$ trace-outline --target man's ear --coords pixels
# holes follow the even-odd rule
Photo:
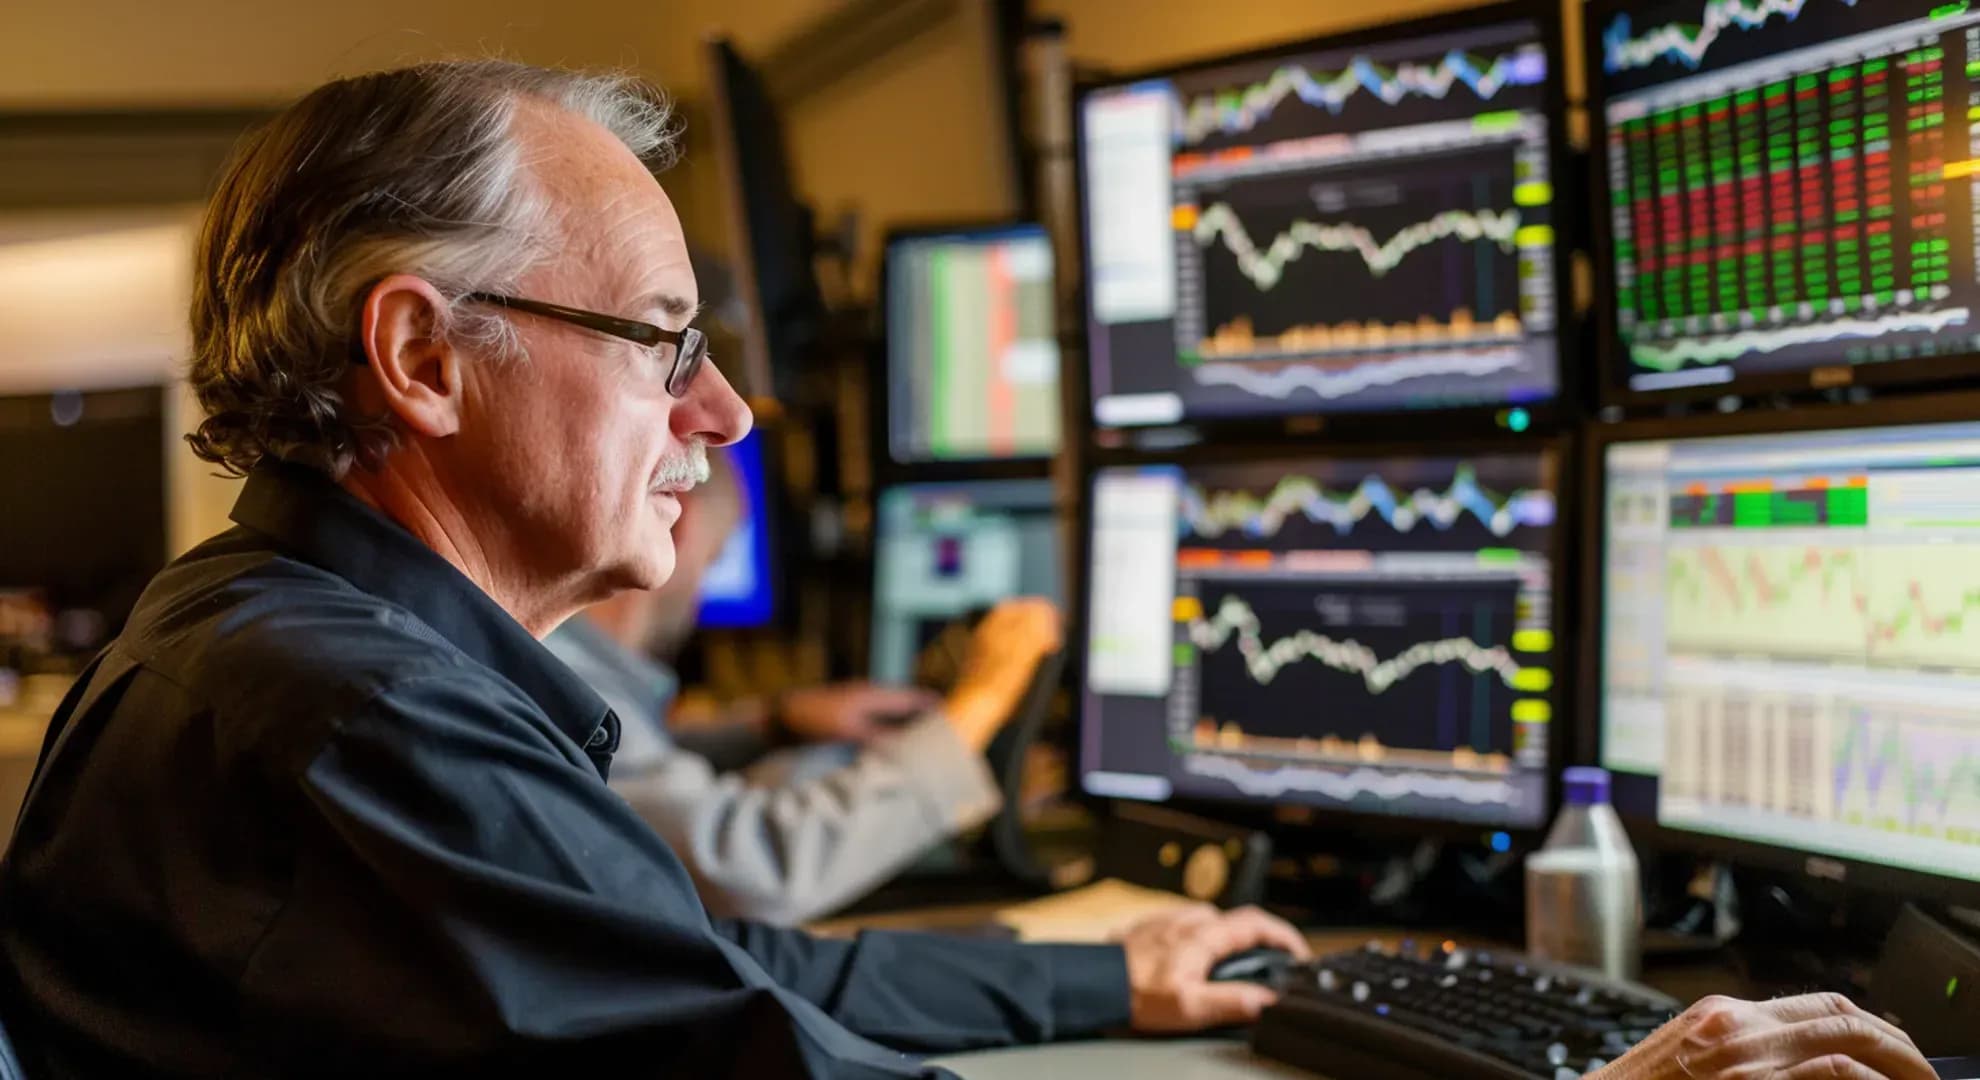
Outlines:
[[[366,296],[360,315],[360,343],[366,358],[366,369],[358,374],[363,397],[388,412],[410,433],[434,439],[458,433],[461,421],[462,391],[460,357],[441,333],[446,301],[430,283],[414,275],[396,274],[377,282]]]

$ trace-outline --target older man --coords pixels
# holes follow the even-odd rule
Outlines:
[[[1258,913],[1193,912],[1135,929],[1121,947],[1031,947],[880,934],[843,942],[708,920],[678,859],[604,783],[618,721],[537,639],[590,601],[667,579],[677,496],[702,473],[698,447],[737,439],[749,418],[688,327],[697,299],[677,216],[648,169],[671,145],[662,114],[625,83],[493,63],[425,66],[325,85],[256,134],[222,179],[198,250],[192,379],[208,413],[195,449],[249,475],[230,530],[168,567],[61,708],[0,877],[0,995],[36,1076],[433,1075],[901,1076],[921,1068],[900,1052],[1071,1036],[1111,1029],[1174,1030],[1248,1019],[1271,997],[1261,988],[1205,981],[1215,957],[1263,942],[1301,948],[1291,929]],[[1828,1001],[1711,1007],[1615,1068],[1626,1077],[1929,1075],[1902,1035]]]

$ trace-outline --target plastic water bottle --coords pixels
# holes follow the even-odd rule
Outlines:
[[[1610,777],[1606,769],[1575,767],[1564,772],[1564,804],[1541,849],[1529,857],[1525,865],[1527,950],[1540,959],[1597,970],[1614,979],[1635,980],[1640,968],[1642,912],[1638,862],[1623,826],[1610,803]]]

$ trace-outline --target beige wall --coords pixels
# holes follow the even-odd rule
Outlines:
[[[533,62],[630,67],[662,78],[692,56],[692,41],[676,36],[675,12],[689,14],[710,4],[611,0],[339,0],[333,3],[253,0],[17,0],[9,4],[0,41],[0,109],[258,104],[290,98],[328,78],[436,56],[498,53]]]

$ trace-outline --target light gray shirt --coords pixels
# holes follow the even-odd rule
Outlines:
[[[862,748],[846,764],[819,775],[763,784],[738,771],[724,771],[671,736],[665,722],[678,682],[666,667],[622,647],[580,614],[544,642],[606,701],[621,721],[620,743],[612,763],[609,784],[685,861],[711,914],[795,925],[830,913],[893,876],[933,845],[992,817],[1002,802],[984,757],[964,744],[943,715],[932,712]]]

